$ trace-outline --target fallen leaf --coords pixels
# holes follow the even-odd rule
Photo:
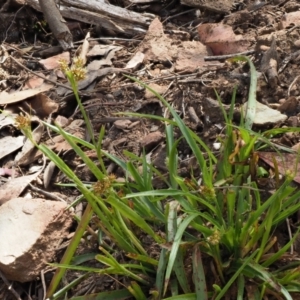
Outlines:
[[[300,173],[299,162],[300,162],[299,158],[299,154],[283,153],[280,155],[274,152],[257,152],[260,159],[261,159],[271,167],[274,168],[274,164],[273,159],[275,159],[277,163],[278,169],[281,174],[284,175],[288,172],[294,174],[295,177],[293,179],[295,182],[300,183]]]
[[[112,51],[114,52],[119,50],[123,48],[124,47],[109,45],[95,45],[87,54],[88,57],[95,56],[106,56]]]
[[[23,90],[30,89],[38,88],[39,87],[44,83],[44,79],[35,75],[33,76],[26,81],[24,86]],[[38,74],[44,75],[42,73],[38,72]]]
[[[271,45],[269,49],[264,53],[262,58],[261,61],[261,71],[265,73],[268,79],[268,83],[271,87],[275,89],[277,87],[278,83],[278,75],[277,71],[278,63],[278,58],[276,46],[276,40],[274,36],[273,36]]]
[[[79,56],[82,60],[83,61],[83,65],[85,65],[87,60],[87,54],[89,46],[89,44],[90,32],[88,32],[85,37],[84,41],[81,47]]]
[[[10,93],[8,93],[4,91],[0,93],[0,105],[10,104],[18,102],[34,96],[40,93],[47,91],[53,87],[52,85],[45,84],[35,89],[26,90]]]
[[[52,176],[56,166],[54,162],[50,161],[50,162],[45,169],[44,172],[43,176],[44,186],[47,189],[48,188],[52,178]]]
[[[211,64],[210,62],[205,62],[204,57],[210,54],[210,50],[199,41],[183,41],[175,36],[171,38],[164,34],[163,25],[157,18],[152,21],[149,27],[146,35],[138,50],[140,52],[145,54],[144,62],[158,61],[164,63],[169,64],[173,62],[176,71],[184,73],[193,72]]]
[[[70,53],[68,52],[64,52],[60,54],[50,57],[49,58],[40,60],[39,63],[47,70],[51,70],[56,69],[60,67],[60,62],[61,60],[65,60],[68,65],[70,62]]]
[[[11,125],[15,123],[15,118],[17,115],[18,114],[13,114],[9,111],[7,110],[3,110],[1,114],[0,115],[0,130],[3,126],[4,127],[8,125]]]
[[[5,168],[0,168],[0,176],[11,176],[13,175],[15,171],[13,169]]]
[[[135,68],[139,66],[143,61],[145,56],[142,52],[139,51],[135,53],[135,54],[127,64],[126,63],[125,69]]]
[[[212,51],[214,55],[223,55],[236,53],[243,52],[249,49],[253,41],[252,37],[245,35],[236,35],[233,31],[231,26],[225,24],[219,23],[218,24],[212,23],[208,23],[206,24],[202,24],[197,27],[200,40],[203,44],[209,47]]]
[[[40,171],[36,173],[35,174],[13,178],[8,181],[4,184],[0,186],[0,205],[1,205],[10,200],[19,196],[27,186],[28,184],[37,178],[37,176],[42,172]]]
[[[14,137],[10,136],[6,136],[6,137],[0,139],[0,145],[1,143],[0,152],[0,159],[17,150],[23,146],[24,145],[25,137],[23,136]]]

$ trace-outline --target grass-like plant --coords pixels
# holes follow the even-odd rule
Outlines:
[[[91,131],[92,143],[73,137],[58,126],[46,125],[66,139],[77,154],[98,179],[92,186],[84,184],[57,154],[42,144],[36,146],[67,175],[73,186],[79,190],[87,205],[74,236],[61,261],[47,291],[47,299],[57,299],[66,297],[68,291],[92,272],[110,276],[123,276],[125,284],[119,290],[102,292],[98,294],[71,298],[76,300],[83,299],[167,299],[172,300],[205,299],[263,299],[274,296],[278,299],[292,299],[291,292],[300,292],[300,263],[288,251],[300,231],[295,231],[292,238],[279,246],[277,241],[278,227],[300,209],[299,197],[300,193],[291,183],[293,178],[292,172],[285,174],[285,181],[269,194],[257,187],[258,171],[258,157],[256,151],[257,147],[267,144],[268,140],[263,134],[258,134],[251,131],[253,112],[246,116],[246,125],[234,126],[232,121],[235,93],[233,96],[231,109],[228,115],[224,112],[226,126],[224,135],[220,140],[222,146],[220,151],[216,156],[208,147],[192,130],[187,127],[176,112],[163,97],[144,84],[132,78],[153,93],[165,105],[172,115],[172,120],[156,117],[165,123],[168,178],[164,177],[147,159],[145,153],[140,157],[127,152],[128,160],[125,162],[101,149],[101,142],[105,132],[101,129],[97,142]],[[97,217],[99,253],[83,256],[76,256],[75,252],[79,242],[93,214]],[[195,157],[201,173],[200,178],[194,178],[192,170],[190,178],[182,178],[178,173],[179,159],[177,148],[182,138],[186,141]],[[128,174],[125,183],[116,183],[112,174],[107,174],[103,160],[104,156],[113,161]],[[65,287],[59,285],[66,268],[88,272]],[[85,113],[77,93],[77,83],[69,69],[67,75],[74,89],[76,98],[85,117]],[[168,186],[164,189],[154,189],[152,183],[153,176],[160,176]],[[85,153],[83,148],[95,150],[98,156],[99,164],[95,164]],[[91,268],[83,264],[93,258],[102,264],[102,268]],[[126,255],[125,261],[118,261],[114,255],[119,252]],[[176,126],[180,131],[182,136],[176,140],[173,133]],[[109,238],[116,247],[112,249],[102,237]],[[27,123],[26,127],[25,132],[30,138],[30,129]],[[146,236],[150,244],[145,245],[142,241]],[[86,120],[90,130],[90,122]]]

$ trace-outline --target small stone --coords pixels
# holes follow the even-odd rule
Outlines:
[[[150,83],[149,86],[152,89],[161,95],[162,95],[166,92],[167,88],[167,86],[162,86],[154,83]],[[147,89],[146,88],[145,97],[147,99],[151,98],[156,97],[154,94]]]
[[[164,137],[160,131],[155,131],[150,133],[141,140],[141,146],[145,148],[147,151],[153,148],[164,139]]]
[[[299,127],[299,121],[297,116],[291,116],[287,121],[288,126],[293,127]]]
[[[114,126],[119,129],[124,130],[128,129],[129,127],[132,123],[130,120],[126,119],[121,119],[123,120],[117,120],[114,122]]]
[[[0,249],[0,270],[3,272],[7,279],[22,282],[26,282],[34,280],[39,276],[41,271],[46,267],[48,262],[52,262],[55,258],[56,251],[60,241],[68,236],[70,227],[72,223],[72,217],[70,213],[65,210],[68,205],[63,202],[53,201],[42,199],[34,199],[14,198],[0,206],[0,239],[2,242]]]
[[[298,48],[300,48],[300,40],[296,40],[294,43],[294,46]]]
[[[295,96],[291,96],[283,103],[278,107],[278,110],[282,113],[288,114],[297,113],[298,101]]]
[[[256,112],[254,120],[254,124],[256,125],[260,125],[273,124],[280,122],[284,122],[287,118],[287,116],[283,114],[282,114],[277,110],[272,109],[265,105],[257,101],[256,106]],[[248,106],[247,102],[243,104],[243,108],[244,114],[246,114],[247,104]]]

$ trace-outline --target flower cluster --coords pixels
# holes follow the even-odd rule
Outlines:
[[[109,190],[116,178],[114,174],[112,174],[107,177],[101,180],[99,180],[93,185],[93,189],[95,194],[100,196],[100,195],[104,194]]]
[[[72,66],[70,68],[65,60],[60,60],[60,67],[62,71],[66,74],[69,73],[73,75],[76,82],[77,81],[84,79],[86,75],[86,68],[84,68],[84,62],[82,58],[78,57],[74,57]]]
[[[207,238],[207,242],[212,245],[218,245],[220,241],[221,235],[219,231],[217,230],[215,230],[212,235]]]
[[[213,188],[211,188],[207,186],[201,186],[199,192],[200,190],[200,192],[204,197],[206,199],[210,201],[213,201],[214,200],[216,196],[215,189]]]
[[[26,130],[30,129],[31,121],[29,117],[25,115],[19,114],[21,115],[18,115],[15,119],[15,124],[18,129],[22,130]]]

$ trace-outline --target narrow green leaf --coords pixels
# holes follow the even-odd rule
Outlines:
[[[237,300],[242,300],[244,299],[245,285],[245,279],[243,275],[241,273],[238,277],[237,284]]]
[[[173,269],[176,275],[177,280],[179,284],[184,292],[185,293],[189,293],[191,292],[188,281],[185,268],[184,267],[184,257],[182,247],[179,247],[176,258],[174,264]]]
[[[219,293],[215,299],[216,300],[221,300],[222,298],[226,293],[230,287],[241,273],[242,273],[243,270],[250,262],[257,253],[257,251],[254,251],[249,257],[244,260],[242,264],[239,268],[230,278],[226,284],[222,289],[220,293]]]
[[[165,300],[196,300],[197,298],[196,299],[196,294],[194,293],[190,293],[192,294],[187,294],[175,296],[170,297],[166,298],[163,299]]]
[[[108,201],[115,209],[119,210],[121,214],[125,215],[124,216],[132,221],[139,227],[155,239],[156,242],[161,243],[163,242],[162,238],[157,235],[144,219],[140,216],[133,210],[129,207],[127,206],[116,198],[114,197],[110,197],[109,196]]]
[[[163,291],[164,285],[165,272],[167,265],[168,262],[167,257],[167,249],[163,248],[161,250],[158,267],[157,270],[155,285],[158,292],[159,299],[161,299]]]
[[[131,282],[131,286],[128,286],[128,289],[135,298],[137,300],[147,300],[147,298],[140,286],[139,286],[137,282]]]
[[[237,61],[237,60],[241,61],[245,61],[249,64],[250,68],[250,73],[251,75],[249,92],[247,106],[245,120],[245,128],[250,130],[252,127],[254,120],[256,112],[256,98],[257,78],[257,73],[254,65],[250,59],[246,56],[237,56],[232,59],[232,60]]]
[[[193,249],[192,257],[193,271],[193,280],[195,285],[196,297],[197,300],[208,300],[207,288],[206,283],[206,276],[205,274],[201,256],[201,252],[199,246],[200,245],[195,245]]]
[[[197,216],[196,214],[191,214],[185,218],[179,226],[175,236],[174,240],[170,254],[168,263],[166,271],[165,280],[164,293],[165,295],[166,291],[170,278],[171,274],[177,254],[182,238],[182,236],[186,228]]]
[[[287,290],[280,284],[273,279],[271,274],[267,271],[260,265],[254,262],[249,262],[248,267],[251,268],[257,272],[257,274],[256,276],[260,277],[263,281],[268,283],[268,285],[272,287],[276,292],[279,292],[286,297],[284,298],[288,300],[293,300],[293,299]]]
[[[70,298],[70,300],[121,300],[128,299],[132,294],[126,289],[120,289],[122,290],[118,290],[103,292],[100,293],[87,295],[74,297]]]

